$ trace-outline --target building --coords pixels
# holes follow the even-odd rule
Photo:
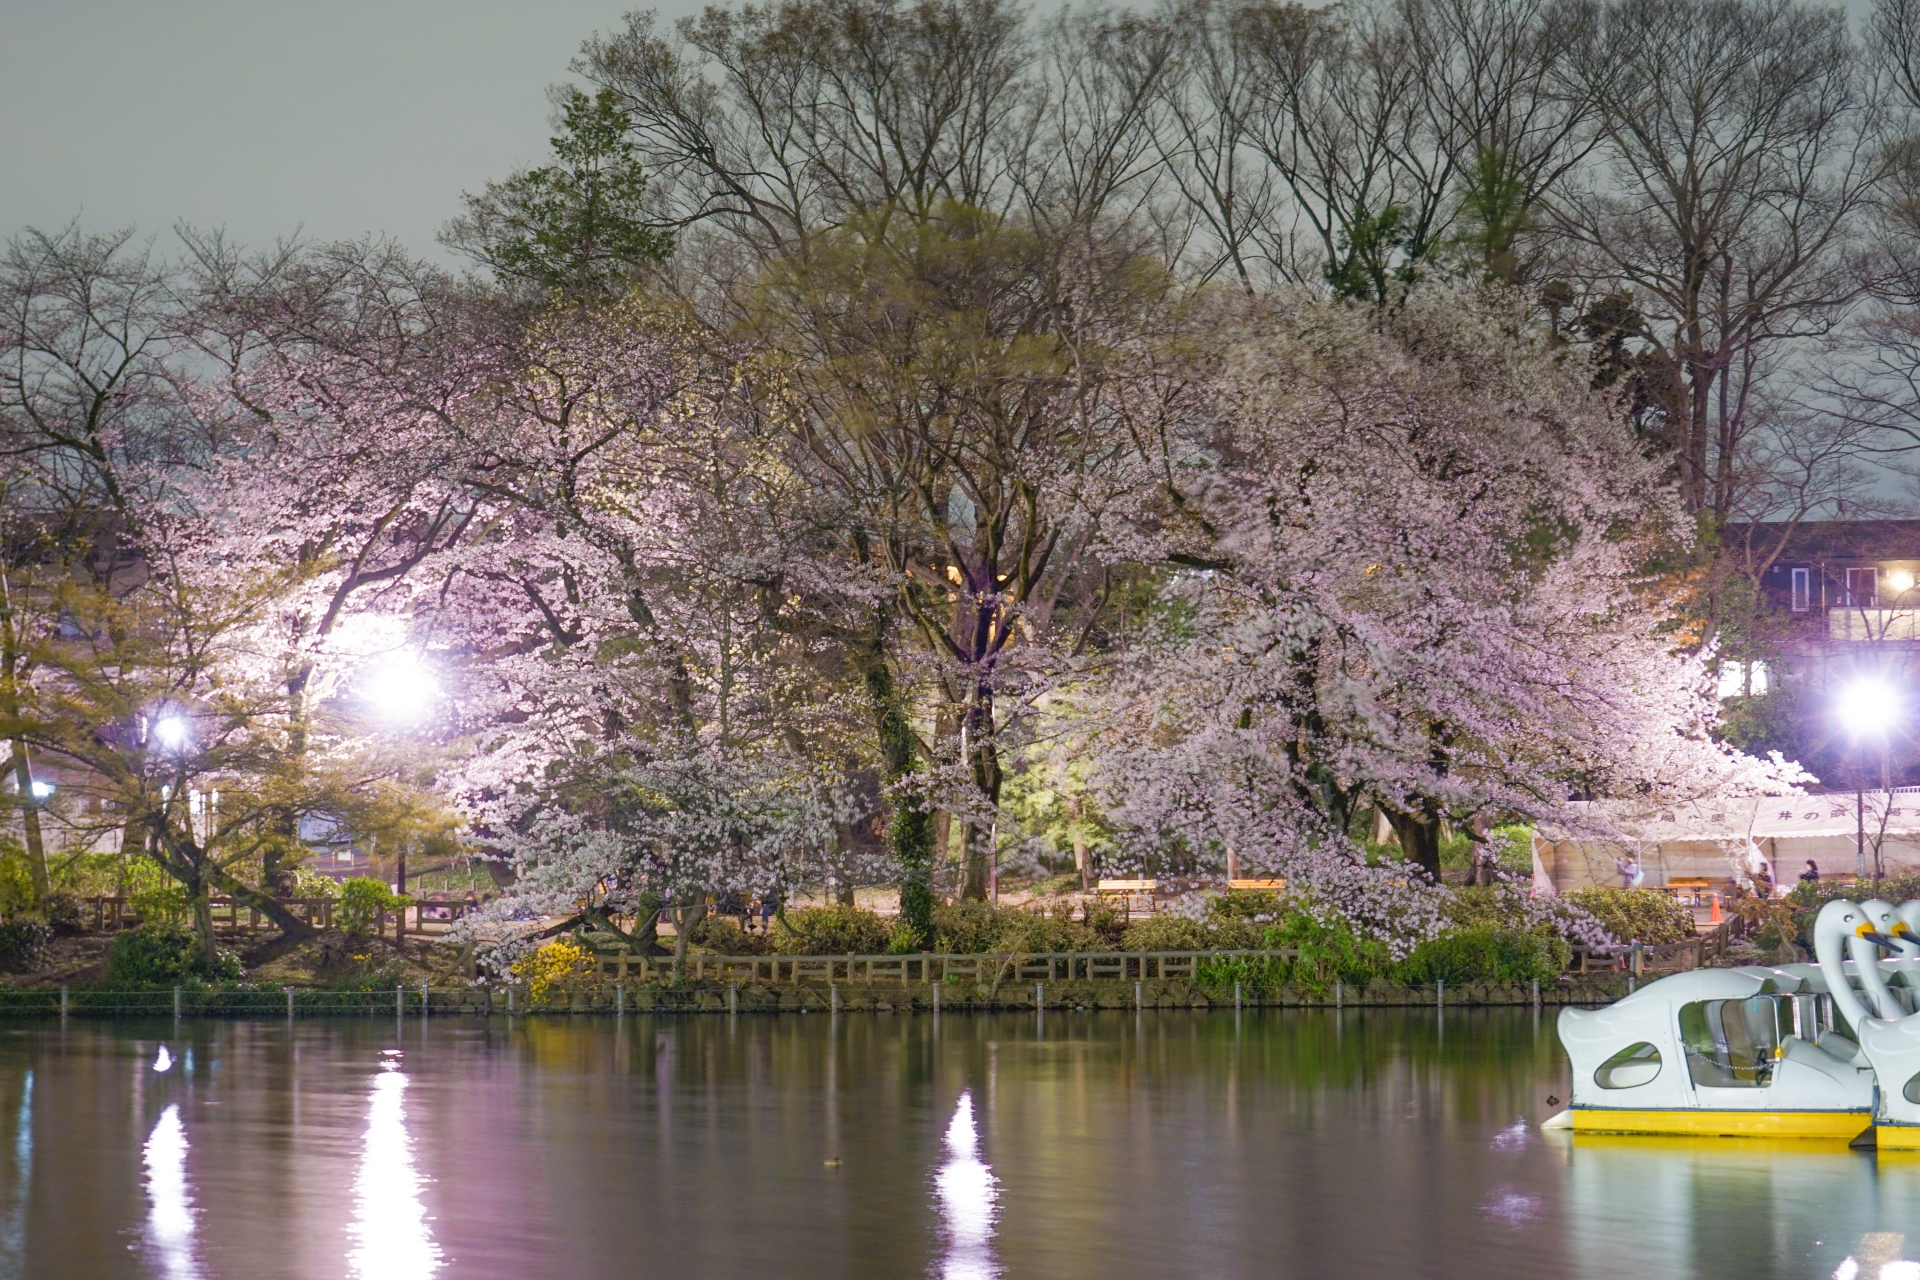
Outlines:
[[[1768,656],[1724,664],[1720,689],[1724,698],[1765,699],[1767,705],[1730,708],[1730,719],[1747,722],[1748,733],[1734,736],[1751,751],[1778,750],[1812,770],[1829,790],[1920,784],[1920,520],[1853,520],[1729,525],[1722,540],[1754,569],[1766,608],[1755,632]],[[1842,713],[1850,692],[1867,689],[1866,706],[1886,714],[1887,730],[1865,732]]]

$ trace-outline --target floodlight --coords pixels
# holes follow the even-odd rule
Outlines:
[[[161,746],[168,749],[177,749],[186,745],[190,736],[190,727],[184,718],[176,714],[165,714],[155,721],[152,730],[152,739]]]
[[[1857,737],[1886,730],[1897,717],[1899,710],[1897,698],[1892,689],[1882,682],[1874,679],[1861,679],[1843,688],[1836,702],[1838,718],[1849,734]]]
[[[52,796],[56,790],[55,784],[47,781],[35,779],[31,784],[31,796],[37,800],[44,800]]]
[[[386,656],[364,672],[358,683],[362,697],[380,717],[394,723],[413,723],[424,719],[430,712],[439,695],[439,685],[432,672],[414,652],[402,651]]]

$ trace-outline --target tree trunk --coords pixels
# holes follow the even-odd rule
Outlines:
[[[1437,884],[1441,879],[1440,856],[1440,816],[1431,802],[1420,801],[1419,812],[1411,813],[1383,809],[1399,840],[1406,859],[1425,870]]]
[[[911,930],[919,947],[930,946],[933,934],[933,897],[929,881],[933,860],[933,832],[928,813],[910,796],[902,794],[898,786],[916,770],[915,742],[887,664],[877,652],[870,656],[866,681],[880,744],[886,782],[892,788],[887,837],[893,857],[900,867],[899,923]]]
[[[288,939],[296,942],[317,936],[318,930],[297,915],[280,899],[245,884],[218,867],[208,867],[204,878],[243,905],[259,911],[274,923]]]
[[[672,970],[674,983],[678,984],[684,981],[685,961],[691,933],[705,916],[707,908],[704,899],[690,907],[673,909],[676,932]]]
[[[50,878],[39,814],[39,799],[34,793],[34,779],[26,742],[16,738],[12,744],[15,777],[20,799],[23,828],[32,884],[36,900],[44,900],[51,891]]]

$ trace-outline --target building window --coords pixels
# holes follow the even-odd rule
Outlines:
[[[1765,661],[1744,662],[1728,660],[1721,662],[1718,679],[1718,694],[1721,699],[1751,696],[1765,696],[1769,687],[1769,674]]]
[[[1791,607],[1793,612],[1804,612],[1810,608],[1810,570],[1806,568],[1794,568],[1791,572]]]
[[[1863,568],[1850,568],[1846,570],[1847,606],[1857,608],[1876,608],[1878,571],[1877,567]]]

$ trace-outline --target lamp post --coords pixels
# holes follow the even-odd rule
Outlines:
[[[1898,713],[1896,697],[1892,689],[1878,679],[1862,678],[1843,688],[1836,706],[1839,719],[1857,748],[1862,738],[1876,734],[1880,738],[1883,788],[1890,793],[1890,728]],[[1866,848],[1864,825],[1864,774],[1856,754],[1856,825],[1857,879],[1867,879]],[[1877,893],[1880,870],[1877,847],[1873,881]]]

